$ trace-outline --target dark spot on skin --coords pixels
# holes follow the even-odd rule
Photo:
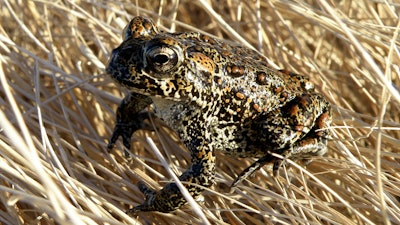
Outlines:
[[[237,78],[235,77],[240,77],[244,75],[245,67],[241,66],[233,65],[228,65],[226,68],[227,73],[231,76]]]

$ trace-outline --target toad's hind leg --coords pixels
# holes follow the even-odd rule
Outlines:
[[[286,158],[302,160],[307,164],[312,161],[311,156],[323,155],[327,149],[326,145],[327,139],[324,137],[306,137],[292,147],[283,151],[281,150],[283,159],[282,158],[278,158],[269,153],[259,159],[244,170],[238,175],[231,185],[231,188],[236,186],[241,182],[246,179],[260,169],[265,165],[273,162],[273,174],[276,178],[279,169],[282,165]]]
[[[329,103],[319,94],[308,94],[299,95],[283,107],[268,113],[260,115],[255,121],[252,121],[251,130],[248,135],[250,143],[259,143],[252,148],[263,148],[266,144],[265,150],[266,154],[243,171],[235,180],[231,186],[233,187],[251,175],[263,166],[268,163],[274,162],[273,171],[275,177],[283,161],[271,155],[270,153],[280,154],[284,158],[299,160],[310,162],[312,156],[319,156],[324,154],[327,150],[327,141],[330,135],[328,128],[331,121],[331,111]]]
[[[231,185],[231,188],[237,186],[237,184],[241,182],[253,174],[262,167],[266,164],[276,160],[276,158],[270,154],[268,154],[259,159],[244,170],[238,175]]]

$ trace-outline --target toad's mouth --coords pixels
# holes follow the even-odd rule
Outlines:
[[[191,100],[190,94],[193,90],[194,84],[189,82],[182,76],[178,76],[176,71],[170,71],[166,73],[154,70],[154,65],[147,63],[141,54],[141,47],[136,44],[128,44],[130,45],[123,44],[112,51],[112,53],[106,71],[115,82],[125,87],[131,91],[140,94],[152,97],[152,96],[179,102],[186,102]]]
[[[150,76],[146,74],[139,74],[137,73],[133,75],[127,68],[122,68],[118,71],[113,71],[113,73],[109,73],[114,81],[120,85],[126,88],[130,91],[136,93],[148,96],[162,99],[166,99],[178,102],[188,102],[188,95],[186,90],[191,88],[179,89],[177,85],[175,80],[171,79],[157,79]]]

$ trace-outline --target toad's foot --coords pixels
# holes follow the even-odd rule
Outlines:
[[[253,174],[262,167],[266,164],[275,160],[277,160],[275,157],[270,154],[268,154],[263,157],[259,159],[244,170],[239,174],[231,185],[231,189],[232,188],[238,185],[237,184],[241,182]]]
[[[132,214],[142,211],[157,211],[167,213],[178,209],[187,202],[176,183],[169,183],[164,188],[159,191],[154,191],[142,182],[138,182],[138,186],[140,190],[145,196],[146,199],[144,203],[130,209],[125,213]],[[183,183],[184,187],[186,188],[193,198],[197,198],[203,191],[205,187],[210,187],[214,183],[215,177],[215,168],[214,163],[210,163],[210,160],[214,162],[214,156],[210,154],[211,158],[203,157],[205,161],[201,160],[199,165],[196,163],[192,164],[190,168],[182,174],[179,178]]]

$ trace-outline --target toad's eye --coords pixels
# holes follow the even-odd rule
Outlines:
[[[165,43],[161,42],[155,43],[154,42],[148,44],[144,49],[144,55],[145,59],[148,69],[152,70],[159,73],[167,73],[177,68],[182,60],[182,50],[177,46],[169,45]]]

